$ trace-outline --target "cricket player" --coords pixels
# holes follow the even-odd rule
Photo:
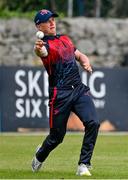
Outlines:
[[[85,127],[85,134],[83,140],[78,166],[76,174],[80,176],[84,175],[87,176],[91,176],[90,170],[91,166],[91,160],[93,152],[97,137],[99,126],[99,122],[97,118],[96,112],[91,96],[89,92],[89,87],[83,84],[80,77],[76,61],[78,61],[80,64],[87,72],[92,73],[92,68],[89,61],[88,57],[79,51],[74,45],[68,36],[62,35],[56,33],[56,26],[55,17],[58,17],[58,14],[45,9],[38,11],[34,19],[35,24],[38,30],[43,32],[44,36],[41,40],[37,39],[34,49],[36,54],[40,57],[46,69],[49,76],[49,105],[50,111],[49,120],[50,130],[49,134],[44,141],[38,148],[32,161],[32,171],[37,172],[41,167],[51,151],[57,147],[62,142],[64,137],[66,133],[66,128],[68,119],[71,112],[74,112],[79,118],[82,122]]]

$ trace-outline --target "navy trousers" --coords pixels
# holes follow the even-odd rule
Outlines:
[[[51,89],[50,94],[50,103],[49,101],[50,109],[50,131],[48,136],[47,136],[38,152],[36,154],[37,159],[41,162],[45,161],[50,152],[62,142],[66,132],[67,123],[70,113],[73,112],[77,115],[82,122],[85,127],[85,132],[81,149],[80,158],[78,164],[82,163],[86,164],[91,165],[91,159],[96,141],[98,133],[99,125],[99,123],[94,105],[92,99],[92,98],[87,88],[87,87],[82,84],[80,85],[75,87],[73,86],[60,89],[55,88]]]

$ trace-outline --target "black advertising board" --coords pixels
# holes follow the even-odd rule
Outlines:
[[[107,121],[108,121],[114,126],[116,130],[123,131],[127,131],[128,129],[128,102],[128,69],[126,68],[101,68],[99,69],[95,69],[95,70],[92,74],[92,75],[87,78],[87,83],[93,96],[93,98],[98,114],[98,116],[100,120],[100,122]],[[83,79],[82,77],[83,81],[84,83],[84,77]],[[83,76],[84,72],[82,72]]]
[[[47,73],[43,68],[39,67],[5,67],[1,66],[0,69],[0,131],[16,131],[20,128],[47,128],[49,123],[48,122],[49,111],[48,104],[48,88]],[[81,70],[80,72],[83,83],[87,84],[90,88],[100,121],[101,123],[106,120],[108,120],[114,126],[116,130],[121,131],[128,131],[128,68],[97,68],[91,75]]]
[[[44,91],[45,81],[43,78],[45,78],[44,74],[46,73],[40,68],[31,68],[33,67],[28,68],[22,67],[23,68],[11,67],[2,67],[2,76],[3,78],[1,84],[1,94],[0,96],[2,101],[1,104],[1,109],[2,113],[1,118],[2,122],[1,123],[1,130],[4,131],[17,131],[17,129],[21,127],[27,128],[37,128],[48,127],[48,121],[46,118],[46,105],[47,97],[46,99],[44,95],[46,95]]]

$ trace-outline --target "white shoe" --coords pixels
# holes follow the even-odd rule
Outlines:
[[[81,163],[78,167],[76,174],[76,175],[81,176],[91,176],[91,172],[90,174],[89,170],[85,164]]]
[[[86,164],[86,167],[89,169],[87,170],[92,170],[94,168],[90,165]]]
[[[43,162],[39,162],[36,157],[35,155],[32,161],[31,168],[32,166],[32,171],[35,172],[39,171],[40,167],[41,169],[42,163]],[[36,148],[36,153],[37,153],[41,146],[42,145],[38,145],[37,150]]]

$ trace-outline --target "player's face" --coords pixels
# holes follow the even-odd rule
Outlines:
[[[48,21],[44,23],[39,23],[41,24],[37,25],[38,30],[43,31],[45,35],[56,35],[56,23],[54,17],[51,17],[51,19],[50,17]]]

